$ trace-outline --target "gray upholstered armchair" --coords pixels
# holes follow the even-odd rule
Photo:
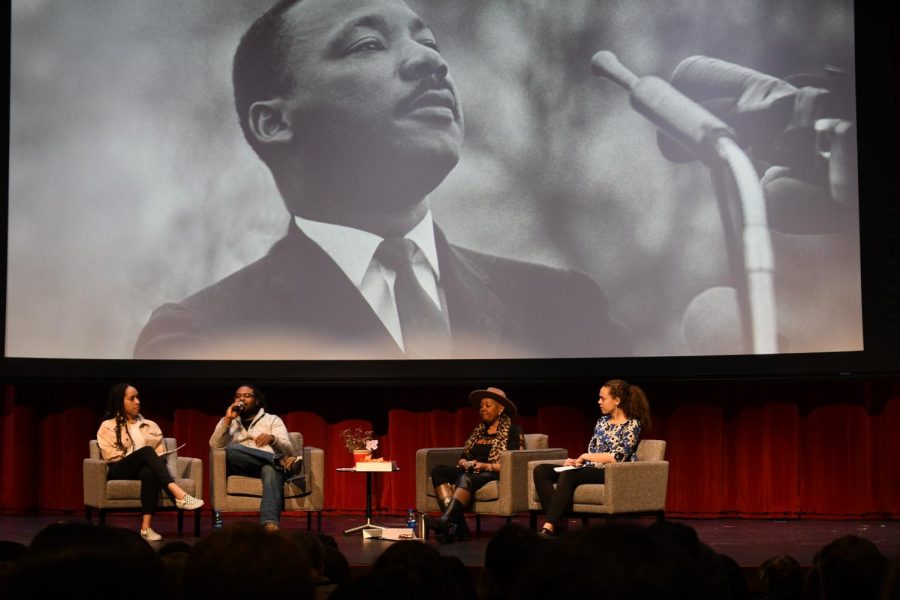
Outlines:
[[[250,512],[259,510],[262,496],[262,483],[260,479],[235,475],[227,476],[226,467],[225,449],[213,448],[210,452],[210,488],[214,527],[222,527],[221,512]],[[295,432],[289,432],[294,456],[303,456],[303,471],[306,476],[303,484],[284,483],[284,511],[305,511],[307,518],[307,529],[311,529],[313,512],[317,517],[317,531],[321,531],[324,502],[324,453],[322,449],[308,446],[304,447],[302,434]]]
[[[604,484],[583,484],[575,488],[572,510],[572,514],[581,517],[585,525],[591,516],[601,516],[654,514],[660,522],[664,519],[664,515],[669,465],[665,458],[666,441],[646,439],[639,442],[636,462],[606,464]],[[539,464],[550,462],[560,465],[564,461],[536,461],[528,463],[528,508],[530,512],[530,524],[532,529],[536,528],[538,513],[542,512],[533,479],[533,470]]]
[[[98,510],[100,524],[105,523],[106,511],[135,511],[141,509],[140,480],[107,480],[107,463],[102,460],[100,450],[96,440],[91,440],[89,444],[89,457],[83,461],[83,483],[84,501],[87,520],[91,521],[93,508]],[[176,451],[166,457],[169,470],[176,482],[186,493],[199,499],[203,499],[203,465],[200,458],[178,457]],[[174,500],[161,489],[159,509],[175,508]],[[195,536],[200,537],[200,526],[201,510],[195,510],[194,514],[195,526]],[[178,447],[174,438],[164,438],[163,442],[167,452]],[[183,510],[177,509],[177,530],[180,535],[183,531]]]
[[[526,449],[501,452],[499,481],[489,483],[477,491],[471,510],[476,515],[476,535],[480,534],[480,519],[482,515],[505,516],[508,524],[511,520],[511,516],[528,510],[527,494],[528,490],[528,465],[530,461],[561,459],[566,458],[566,450],[559,448],[548,448],[548,436],[544,434],[525,434]],[[419,449],[416,454],[416,509],[422,512],[440,511],[436,498],[430,475],[432,468],[440,464],[455,465],[463,449],[462,447],[432,448]]]

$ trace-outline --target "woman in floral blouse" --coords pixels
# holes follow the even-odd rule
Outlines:
[[[558,522],[571,505],[575,489],[580,484],[602,484],[604,480],[604,467],[606,463],[635,461],[637,447],[642,429],[650,428],[650,413],[648,401],[642,389],[623,380],[610,380],[601,387],[598,401],[602,414],[598,420],[587,451],[576,458],[567,458],[564,465],[573,469],[557,472],[554,464],[542,464],[535,468],[533,474],[534,481],[541,505],[546,514],[546,521],[540,533],[545,536],[553,537]]]

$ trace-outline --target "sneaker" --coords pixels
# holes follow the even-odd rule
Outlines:
[[[301,456],[285,456],[280,459],[278,466],[289,476],[294,477],[302,473],[303,460]]]
[[[140,529],[140,534],[143,538],[149,542],[160,541],[163,537],[152,529],[152,528]]]
[[[266,522],[263,526],[265,531],[268,533],[277,532],[280,530],[279,524],[274,522]]]
[[[546,528],[542,528],[538,534],[541,537],[547,539],[552,539],[556,537],[555,531]]]
[[[184,498],[180,500],[176,499],[175,502],[177,508],[184,510],[194,510],[198,509],[204,505],[204,501],[196,498],[188,494],[185,494]]]

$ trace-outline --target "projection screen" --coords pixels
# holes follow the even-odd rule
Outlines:
[[[257,152],[247,143],[235,106],[232,65],[239,39],[270,2],[219,0],[12,0],[5,357],[62,359],[403,359],[404,338],[412,339],[398,305],[399,272],[383,267],[376,255],[380,239],[417,225],[414,272],[451,338],[433,357],[463,359],[731,355],[756,353],[742,315],[747,271],[759,260],[771,263],[769,326],[779,354],[863,351],[856,160],[853,2],[845,0],[751,0],[417,2],[305,1],[291,9],[279,38],[287,49],[278,101],[290,106],[280,122],[265,92],[251,90]],[[667,81],[685,58],[702,55],[754,70],[760,76],[735,94],[733,81],[699,92],[690,86],[719,72],[702,71],[684,89],[728,126],[764,185],[768,242],[752,257],[731,175],[659,140],[658,127],[630,105],[628,89],[591,73],[591,59],[599,50],[609,50],[640,80],[652,75]],[[262,80],[273,65],[258,63],[247,80]],[[751,86],[772,85],[780,100],[772,101]]]

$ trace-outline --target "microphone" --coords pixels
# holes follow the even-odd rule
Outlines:
[[[235,411],[239,413],[243,411],[244,407],[244,402],[239,400],[235,403],[233,407]]]
[[[671,82],[675,88],[696,101],[734,127],[740,146],[751,147],[755,150],[772,148],[777,138],[787,127],[792,115],[797,88],[785,81],[749,68],[705,56],[691,56],[680,62],[673,71]],[[658,145],[663,155],[672,162],[689,162],[697,159],[665,136],[658,135]]]
[[[717,140],[723,137],[734,137],[734,133],[728,125],[669,84],[660,78],[652,76],[638,77],[621,64],[613,53],[608,51],[600,51],[595,54],[591,61],[592,72],[598,76],[608,78],[629,91],[631,104],[635,109],[690,152],[692,156],[713,161],[717,156],[715,148]]]
[[[786,81],[749,68],[718,59],[702,56],[691,56],[681,61],[673,72],[671,80],[672,85],[693,99],[699,101],[724,97],[735,97],[740,99],[741,109],[746,110],[765,109],[797,93],[797,88]]]

